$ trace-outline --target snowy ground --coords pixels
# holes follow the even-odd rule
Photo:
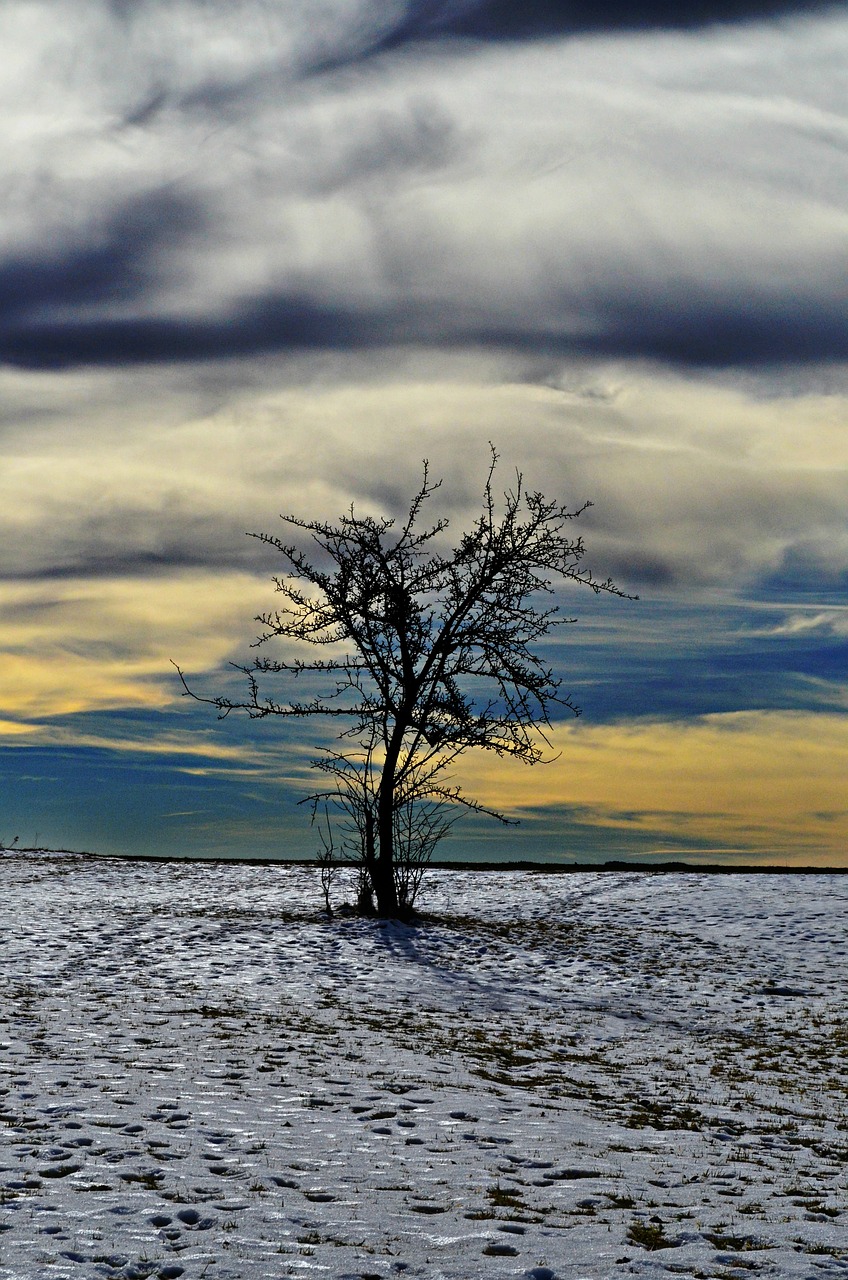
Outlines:
[[[320,889],[312,869],[267,866],[134,863],[67,856],[0,854],[0,1274],[4,1280],[87,1280],[92,1277],[276,1280],[282,1277],[534,1277],[848,1277],[848,938],[848,877],[433,872],[423,909],[437,917],[419,928],[319,918]]]

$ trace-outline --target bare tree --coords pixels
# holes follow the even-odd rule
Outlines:
[[[583,565],[583,539],[569,537],[571,524],[591,503],[573,511],[526,489],[520,472],[499,503],[492,487],[498,456],[493,447],[480,515],[452,550],[440,550],[448,521],[441,519],[420,528],[422,510],[441,482],[431,482],[428,466],[401,528],[392,519],[358,515],[353,507],[334,524],[284,514],[285,524],[310,535],[320,554],[313,561],[300,546],[270,534],[252,534],[281,553],[287,570],[273,581],[284,605],[256,619],[263,629],[254,648],[277,639],[304,642],[325,652],[310,659],[281,660],[264,656],[238,668],[248,680],[246,698],[197,697],[178,669],[186,694],[215,706],[222,717],[241,709],[251,717],[328,717],[341,723],[337,746],[315,762],[327,776],[327,786],[309,797],[314,818],[336,814],[338,847],[329,826],[320,828],[325,865],[338,856],[356,859],[360,867],[360,907],[391,918],[410,912],[427,862],[463,807],[509,822],[508,817],[466,796],[450,776],[451,766],[465,750],[476,747],[532,765],[544,759],[551,711],[556,706],[580,713],[533,647],[554,627],[569,622],[552,603],[540,608],[539,597],[552,594],[556,582],[571,580],[596,592],[625,596],[610,580],[598,581]],[[303,698],[278,701],[264,692],[268,680],[280,676],[305,686]]]

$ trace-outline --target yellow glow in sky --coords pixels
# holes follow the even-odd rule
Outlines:
[[[565,806],[590,811],[593,825],[609,828],[613,848],[615,831],[661,831],[667,834],[655,851],[669,855],[676,838],[706,841],[712,850],[739,850],[738,861],[775,854],[775,859],[836,865],[845,861],[848,850],[848,716],[774,710],[711,715],[688,721],[633,722],[599,726],[576,725],[558,726],[551,735],[554,749],[562,753],[554,762],[530,769],[483,754],[465,756],[460,775],[470,794],[519,818],[523,811]]]

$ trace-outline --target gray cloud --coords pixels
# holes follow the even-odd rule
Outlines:
[[[832,6],[818,0],[692,0],[688,3],[676,3],[672,0],[650,0],[646,3],[609,2],[599,3],[595,0],[525,0],[520,5],[508,0],[411,0],[402,18],[390,33],[383,37],[379,48],[394,48],[409,41],[429,38],[460,37],[495,41],[530,40],[594,32],[695,29],[719,23],[742,23],[817,12]]]
[[[551,356],[641,357],[687,366],[747,367],[842,360],[848,339],[841,273],[848,166],[848,103],[836,73],[848,47],[848,21],[837,10],[775,26],[715,27],[700,35],[664,33],[541,43],[419,46],[370,66],[304,81],[299,71],[316,41],[371,39],[377,11],[364,4],[326,4],[313,31],[303,5],[291,3],[288,26],[263,5],[211,6],[202,25],[198,6],[145,4],[117,18],[92,1],[70,7],[67,35],[82,40],[86,76],[74,75],[50,24],[33,22],[28,45],[64,70],[41,85],[42,107],[23,128],[13,82],[0,105],[9,132],[8,181],[16,195],[0,231],[0,359],[32,369],[205,360],[267,352],[361,350],[390,345],[508,349]],[[380,11],[385,25],[413,12],[397,4]],[[104,41],[96,55],[83,39],[94,32]],[[444,5],[430,17],[447,22]]]
[[[131,198],[116,209],[106,210],[93,226],[67,228],[65,243],[52,243],[37,253],[34,246],[28,254],[9,255],[0,264],[0,331],[14,333],[19,325],[24,332],[28,322],[37,326],[40,317],[80,314],[102,305],[125,304],[141,301],[156,287],[158,275],[164,269],[163,256],[202,231],[204,219],[198,207],[186,196],[177,193],[156,191]]]
[[[605,299],[605,308],[584,308],[577,323],[567,314],[559,324],[543,316],[527,316],[524,323],[498,324],[491,315],[445,313],[448,301],[436,307],[399,306],[368,311],[324,305],[306,295],[277,295],[243,300],[218,317],[143,316],[96,320],[45,321],[15,316],[0,325],[0,360],[26,368],[60,368],[77,365],[106,365],[227,359],[239,356],[321,349],[332,351],[398,346],[485,347],[555,356],[643,357],[686,366],[734,367],[848,360],[848,314],[841,299],[776,297],[764,303],[749,297],[702,298],[682,288],[663,300],[634,297],[624,287],[620,295]],[[121,277],[133,274],[131,262],[110,273],[98,255],[80,255],[53,265],[12,264],[7,274],[19,296],[34,281],[36,302],[46,294],[53,305],[102,290],[108,298],[120,296]]]

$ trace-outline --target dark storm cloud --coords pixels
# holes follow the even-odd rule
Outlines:
[[[187,362],[308,349],[349,349],[384,344],[389,335],[386,325],[345,311],[323,307],[299,296],[278,296],[242,305],[219,318],[174,318],[167,316],[82,322],[9,325],[0,330],[0,360],[22,368],[57,369],[80,365],[114,366],[166,362]]]
[[[741,368],[848,360],[848,314],[838,300],[777,297],[769,302],[704,299],[695,294],[677,300],[643,298],[635,302],[627,293],[608,299],[604,310],[582,312],[579,324],[550,322],[542,310],[522,323],[500,324],[496,314],[456,314],[450,297],[440,306],[401,305],[370,309],[328,304],[303,294],[275,293],[263,298],[243,300],[217,316],[147,315],[86,320],[50,320],[51,309],[94,294],[111,301],[128,275],[134,288],[140,287],[133,263],[115,262],[106,254],[89,273],[90,256],[83,254],[43,269],[15,264],[8,272],[18,289],[18,301],[0,322],[0,360],[10,365],[34,369],[186,362],[309,350],[350,351],[396,346],[487,348],[561,357],[586,355],[613,358],[649,358],[684,367]],[[29,277],[35,280],[35,303],[22,318],[21,289]]]
[[[189,198],[171,194],[153,193],[130,199],[101,219],[98,227],[68,228],[58,245],[44,243],[26,254],[15,253],[0,262],[0,333],[11,335],[44,321],[69,308],[84,308],[117,301],[126,302],[140,298],[151,288],[161,271],[161,254],[201,231],[203,219],[197,206]]]
[[[684,298],[630,298],[626,293],[610,300],[605,311],[586,314],[588,333],[569,333],[566,328],[481,329],[476,336],[482,344],[561,355],[581,354],[617,358],[649,358],[681,366],[735,368],[848,360],[848,313],[838,298],[799,300],[788,296],[748,302],[744,297],[720,300],[700,298],[696,292]]]
[[[485,0],[418,0],[409,5],[403,19],[378,42],[377,49],[390,49],[415,40],[443,37],[459,37],[497,41],[524,40],[587,33],[660,29],[690,30],[718,23],[738,23],[813,13],[834,6],[814,0],[692,0],[688,3],[676,3],[672,0],[655,0],[649,3],[597,3],[592,0]]]
[[[788,297],[747,305],[744,299],[732,303],[699,305],[697,300],[659,312],[654,306],[642,310],[624,307],[613,317],[609,328],[590,349],[600,354],[657,358],[673,364],[725,367],[848,360],[848,314],[838,300],[799,301]]]

